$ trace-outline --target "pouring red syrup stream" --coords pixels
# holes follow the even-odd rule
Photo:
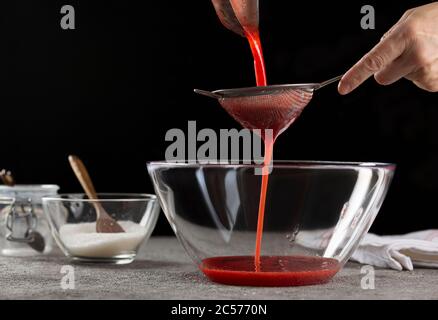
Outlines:
[[[259,31],[258,30],[254,32],[246,32],[246,36],[249,42],[254,59],[254,63],[257,86],[267,86],[267,80],[266,71],[262,48]],[[256,272],[260,271],[260,263],[262,238],[263,234],[264,216],[266,204],[266,199],[269,177],[269,175],[265,171],[262,176],[262,182],[260,195],[258,217],[254,263]],[[261,134],[264,141],[265,146],[264,169],[265,169],[271,164],[275,137],[273,141],[265,139],[265,135]]]
[[[301,256],[261,256],[261,249],[264,225],[264,218],[269,177],[269,167],[272,161],[274,144],[277,136],[292,122],[279,118],[272,128],[273,132],[272,138],[267,138],[266,132],[261,136],[264,142],[265,150],[264,163],[260,195],[255,250],[254,257],[239,256],[235,257],[217,257],[204,259],[200,267],[203,273],[214,282],[231,285],[254,286],[294,286],[320,284],[328,282],[340,269],[339,262],[335,259]],[[245,31],[254,59],[254,64],[257,86],[267,86],[266,72],[259,30],[251,31]],[[253,129],[263,127],[253,119],[249,124]],[[245,118],[252,119],[249,115]]]

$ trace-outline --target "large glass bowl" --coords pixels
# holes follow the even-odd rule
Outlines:
[[[134,260],[139,248],[150,236],[155,226],[160,210],[156,196],[144,194],[98,194],[98,199],[89,199],[85,194],[65,194],[57,196],[43,198],[44,212],[47,217],[54,238],[65,255],[74,261],[92,263],[128,264]],[[124,233],[96,233],[96,210],[100,210],[102,207],[123,229]]]
[[[368,163],[296,162],[275,162],[269,180],[262,241],[260,265],[254,261],[259,202],[261,183],[261,176],[255,174],[256,165],[206,164],[186,164],[154,162],[148,164],[148,169],[163,210],[177,237],[188,254],[208,278],[216,282],[233,285],[272,286],[288,286],[326,283],[342,268],[372,224],[383,202],[396,167],[392,164]]]

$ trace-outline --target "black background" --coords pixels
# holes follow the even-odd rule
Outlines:
[[[167,144],[164,140],[166,130],[173,128],[187,129],[187,120],[196,120],[199,128],[232,128],[238,126],[215,102],[192,94],[192,88],[217,89],[227,87],[252,86],[254,82],[252,59],[246,41],[220,26],[209,0],[163,1],[48,1],[17,0],[2,2],[0,13],[0,71],[1,135],[0,166],[12,170],[20,183],[57,183],[64,192],[80,191],[80,187],[73,175],[67,161],[68,154],[74,153],[83,158],[92,173],[97,189],[104,192],[153,192],[146,171],[145,161],[163,159]],[[398,164],[398,170],[387,199],[373,227],[375,233],[398,233],[438,226],[438,215],[435,209],[435,198],[438,193],[438,133],[435,123],[438,119],[437,95],[422,91],[405,80],[388,87],[380,87],[370,79],[352,95],[340,97],[334,86],[318,92],[299,120],[278,140],[275,159],[290,159],[393,162]],[[284,1],[260,0],[261,30],[269,83],[317,82],[342,73],[371,48],[408,8],[424,4],[428,1]],[[376,12],[376,30],[362,30],[360,26],[360,8],[366,4],[374,5]],[[61,5],[72,4],[76,11],[76,30],[61,30]],[[163,215],[155,232],[159,234],[171,233]]]

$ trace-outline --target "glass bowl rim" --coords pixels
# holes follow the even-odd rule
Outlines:
[[[397,165],[393,163],[375,162],[353,162],[331,161],[293,160],[274,160],[273,163],[274,168],[286,168],[309,169],[307,168],[316,169],[356,169],[360,168],[383,169],[395,171]],[[147,166],[181,168],[199,168],[203,167],[208,168],[254,168],[263,166],[263,164],[238,164],[216,162],[198,162],[200,161],[192,162],[183,162],[151,161],[147,162]]]
[[[86,196],[86,193],[62,193],[55,196],[48,196],[42,197],[43,202],[85,202],[89,203],[102,202],[142,202],[157,201],[157,196],[153,194],[141,193],[107,193],[103,192],[101,193],[97,193],[98,199],[79,198],[79,196]],[[104,196],[109,196],[120,197],[118,198],[110,198],[108,199]],[[62,197],[72,196],[75,198],[64,198]],[[123,197],[131,196],[133,198],[123,198]]]

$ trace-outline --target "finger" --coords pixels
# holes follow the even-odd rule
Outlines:
[[[401,35],[397,28],[392,32],[382,41],[378,44],[344,75],[339,84],[338,90],[340,94],[344,95],[350,93],[371,76],[378,72],[400,56],[403,52],[405,48],[405,41]]]
[[[410,59],[402,56],[395,60],[380,71],[374,75],[376,81],[381,85],[390,85],[404,77],[414,71],[415,67],[411,62],[410,64]]]
[[[418,87],[426,91],[433,92],[437,92],[438,90],[438,76],[435,76],[436,73],[427,72],[423,69],[419,69],[405,76],[405,78],[411,81]]]
[[[438,92],[438,80],[433,81],[435,82],[430,82],[426,84],[422,82],[417,81],[413,81],[414,84],[421,89],[430,92]]]

